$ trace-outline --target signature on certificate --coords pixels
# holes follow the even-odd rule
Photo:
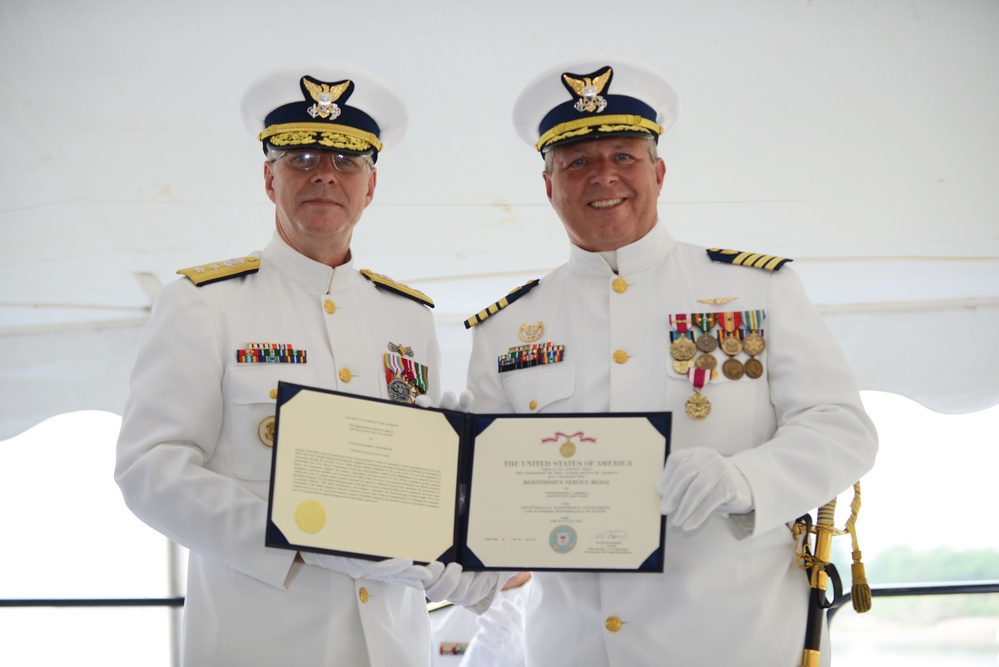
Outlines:
[[[596,539],[622,539],[628,537],[627,531],[622,529],[608,529],[597,534]]]

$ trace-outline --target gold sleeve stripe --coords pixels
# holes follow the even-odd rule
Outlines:
[[[711,260],[718,262],[751,267],[772,271],[777,271],[792,259],[763,254],[727,249],[712,248],[706,251]]]
[[[468,329],[482,322],[490,316],[498,312],[528,292],[539,283],[539,279],[535,279],[511,291],[508,295],[474,315],[467,319],[464,323],[465,328]]]

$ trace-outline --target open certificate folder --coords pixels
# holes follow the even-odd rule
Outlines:
[[[266,542],[267,546],[375,559],[404,556],[417,562],[458,561],[465,569],[623,571],[663,571],[664,527],[656,485],[669,450],[671,416],[668,412],[546,415],[480,414],[425,408],[279,382]]]

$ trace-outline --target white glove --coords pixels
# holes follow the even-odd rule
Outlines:
[[[513,599],[506,598],[490,606],[477,620],[478,630],[471,641],[459,667],[513,667],[524,664],[524,640],[525,618],[523,606],[523,596]]]
[[[456,561],[447,565],[439,577],[434,581],[426,585],[425,590],[426,597],[433,602],[449,601],[454,604],[470,607],[478,613],[482,612],[492,600],[499,587],[499,576],[497,572],[463,572],[462,567]]]
[[[307,564],[346,574],[355,579],[370,579],[396,583],[419,589],[421,589],[429,582],[439,578],[444,569],[443,563],[436,562],[423,566],[414,565],[411,559],[397,558],[375,561],[306,552],[300,552],[303,560]]]
[[[661,513],[669,516],[673,525],[684,531],[691,531],[697,528],[712,514],[724,516],[747,513],[753,509],[752,492],[745,477],[734,464],[713,449],[701,447],[675,451],[669,455],[657,487],[661,497]]]
[[[419,395],[415,401],[415,405],[426,408],[431,408],[438,407],[444,410],[459,411],[467,413],[471,411],[474,400],[472,393],[466,390],[457,396],[452,391],[446,391],[442,394],[439,405],[435,406],[433,400],[425,394]]]

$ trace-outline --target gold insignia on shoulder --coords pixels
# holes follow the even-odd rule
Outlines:
[[[787,263],[794,260],[775,256],[729,249],[712,248],[705,251],[711,260],[718,262],[751,267],[772,271],[777,271]]]
[[[498,312],[507,306],[512,303],[538,285],[540,281],[535,278],[524,285],[513,290],[506,296],[478,313],[467,319],[464,323],[466,329],[481,323],[490,316]]]
[[[388,290],[416,301],[433,308],[435,304],[429,296],[420,291],[397,282],[386,276],[374,272],[368,269],[361,269],[360,273],[366,278],[377,286]]]
[[[201,286],[242,275],[253,273],[259,270],[260,260],[256,257],[240,257],[178,270],[176,273],[186,276],[197,286]]]
[[[713,298],[698,299],[697,302],[717,306],[725,305],[730,302],[738,299],[738,297],[717,297]]]

